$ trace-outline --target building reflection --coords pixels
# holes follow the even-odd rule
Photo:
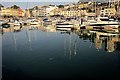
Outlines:
[[[110,31],[112,32],[97,30],[82,30],[78,33],[76,33],[80,36],[78,37],[81,38],[84,40],[90,40],[90,42],[94,43],[95,47],[95,48],[99,50],[100,48],[101,50],[104,45],[105,47],[105,51],[110,52],[118,51],[119,53],[120,49],[120,34],[113,31],[114,32]]]
[[[101,49],[102,47],[102,39],[97,36],[96,35],[95,41],[95,45],[96,49]]]
[[[116,50],[117,44],[118,43],[120,42],[120,34],[114,33],[110,33],[100,32],[96,32],[96,37],[95,41],[96,45],[95,43],[96,48],[102,49],[101,48],[102,44],[105,44],[105,50],[108,52],[114,52]]]
[[[70,36],[69,41],[70,39],[69,44],[70,50],[71,50],[74,49],[75,49],[75,50],[73,50],[75,55],[76,54],[76,50],[78,49],[76,49],[77,42],[76,44],[77,37],[78,36],[74,35],[74,33],[78,35],[80,39],[87,40],[88,40],[92,43],[93,43],[96,49],[99,50],[103,48],[104,45],[104,50],[108,52],[113,52],[115,51],[120,52],[120,33],[118,29],[116,30],[107,31],[103,30],[83,30],[77,31],[79,30],[75,31],[64,31],[60,33],[63,34],[68,34]],[[59,31],[53,26],[49,26],[42,28],[44,27],[35,26],[32,26],[28,27],[24,27],[19,30],[19,31],[23,31],[22,30],[28,28],[27,31],[28,29],[28,32],[32,30],[41,30],[47,32],[54,32]],[[2,34],[6,32],[14,32],[14,28],[5,28],[0,31],[1,33]],[[29,41],[30,41],[30,37],[28,36]],[[71,51],[70,52],[71,54]]]

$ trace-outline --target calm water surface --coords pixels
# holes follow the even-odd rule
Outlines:
[[[3,80],[38,80],[49,79],[47,80],[54,79],[82,79],[113,79],[120,78],[119,73],[120,75],[120,52],[119,54],[120,48],[120,42],[115,42],[114,46],[115,48],[116,49],[112,49],[112,47],[109,47],[108,44],[107,40],[109,39],[108,37],[104,37],[100,38],[101,39],[97,41],[95,34],[82,34],[82,32],[76,32],[78,33],[72,32],[65,32],[61,31],[53,32],[47,32],[39,30],[29,30],[25,29],[20,32],[16,32],[6,33],[3,34],[2,43],[3,51],[2,58]]]

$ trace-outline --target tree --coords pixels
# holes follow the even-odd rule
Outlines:
[[[0,11],[2,7],[4,7],[1,3],[0,6]]]
[[[14,6],[11,6],[11,8],[16,9],[20,8],[20,7],[16,5],[12,5]]]
[[[64,5],[59,5],[56,7],[60,8],[64,8]]]
[[[49,6],[54,6],[56,5],[49,4]]]
[[[1,4],[0,3],[0,8],[3,7],[5,7]]]

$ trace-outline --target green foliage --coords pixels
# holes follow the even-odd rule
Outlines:
[[[64,5],[59,5],[56,7],[60,8],[64,8]]]
[[[11,6],[11,8],[16,9],[20,8],[20,7],[16,5],[12,5],[14,6]]]
[[[1,3],[0,6],[0,7],[4,7]]]

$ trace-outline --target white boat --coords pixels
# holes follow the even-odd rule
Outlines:
[[[14,24],[14,26],[20,26],[20,22],[19,21],[15,21]]]
[[[24,21],[24,23],[29,24],[31,23],[32,19],[28,19]]]
[[[17,31],[21,30],[22,26],[22,22],[18,21],[14,21],[16,22],[13,22],[14,26],[15,27],[13,27],[15,31]]]
[[[20,26],[14,26],[14,30],[17,31],[19,31],[21,29]]]
[[[87,25],[90,26],[97,26],[95,27],[100,26],[110,26],[114,28],[119,28],[120,24],[119,26],[119,22],[112,19],[110,19],[107,17],[98,17],[97,21],[89,21]]]
[[[14,25],[14,23],[12,22],[8,22],[9,25]]]
[[[56,26],[58,28],[70,28],[74,26],[72,23],[66,22],[62,22],[64,23],[57,23]]]
[[[37,30],[39,26],[37,25],[31,25],[27,28],[30,30]]]
[[[24,24],[28,25],[31,24],[32,21],[37,20],[34,18],[29,18],[25,20],[24,23]]]
[[[4,20],[0,20],[0,25],[3,25],[1,24],[5,21]]]
[[[33,20],[29,23],[32,25],[39,25],[39,22],[37,20]]]

